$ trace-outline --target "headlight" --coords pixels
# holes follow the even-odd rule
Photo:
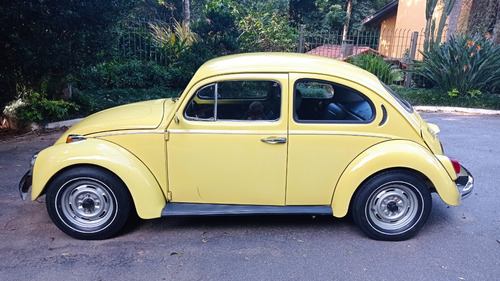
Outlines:
[[[35,153],[32,157],[30,164],[30,169],[32,175],[33,172],[33,168],[35,164],[37,157],[39,153],[38,151],[37,153]]]

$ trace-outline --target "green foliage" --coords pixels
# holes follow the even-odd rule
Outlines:
[[[276,12],[265,12],[252,10],[248,12],[248,15],[242,18],[239,22],[238,26],[241,33],[239,39],[241,43],[241,50],[245,52],[256,52],[260,51],[277,52],[290,52],[296,50],[296,44],[298,40],[298,30],[290,26],[290,23],[287,16]]]
[[[44,93],[30,92],[25,92],[22,98],[21,97],[22,103],[16,110],[15,116],[22,122],[33,122],[46,123],[61,120],[67,117],[70,109],[78,110],[80,108],[74,103],[68,102],[61,100],[48,100]]]
[[[108,57],[113,52],[115,44],[113,29],[118,20],[122,18],[133,6],[136,0],[104,1],[82,0],[49,0],[39,1],[17,0],[15,1],[3,1],[0,11],[0,84],[0,95],[7,95],[12,98],[16,95],[16,85],[22,85],[36,92],[41,92],[41,81],[43,77],[49,76],[51,85],[47,96],[57,96],[63,86],[61,81],[66,75],[77,72],[82,68]]]
[[[500,85],[500,46],[494,45],[489,38],[476,36],[471,41],[462,36],[453,37],[447,42],[436,48],[432,49],[428,52],[423,53],[423,61],[415,64],[415,72],[429,80],[444,91],[458,91],[457,96],[477,96],[478,91],[491,91]]]
[[[236,20],[242,10],[242,6],[231,0],[209,0],[205,6],[205,18],[193,24],[193,29],[199,36],[199,40],[205,47],[206,56],[220,56],[238,52],[239,46],[237,39],[239,35]]]
[[[394,66],[389,63],[385,62],[381,56],[376,55],[372,53],[365,53],[360,55],[354,56],[348,59],[348,62],[353,64],[357,66],[370,72],[376,76],[383,82],[388,85],[392,84],[396,81],[402,81],[403,77],[401,70],[396,66]]]
[[[440,19],[436,29],[436,23],[434,15],[435,9],[439,1],[437,0],[426,0],[426,23],[424,43],[424,52],[428,52],[432,48],[438,47],[442,40],[444,28],[445,28],[446,22],[452,10],[456,0],[442,0],[444,6],[441,11]]]
[[[177,65],[182,54],[189,52],[190,48],[192,44],[198,41],[198,37],[196,33],[192,32],[189,25],[185,22],[180,23],[176,21],[174,22],[173,29],[169,26],[165,24],[149,24],[151,29],[151,35],[153,39],[162,49],[167,57],[167,61],[168,65]]]
[[[309,0],[290,0],[289,11],[292,23],[293,22],[306,25],[307,30],[320,32],[325,31],[327,32],[341,30],[347,19],[346,14],[346,0],[317,0],[313,1]],[[361,21],[371,14],[377,11],[393,0],[352,0],[352,10],[349,30],[357,30],[361,28]]]
[[[110,107],[133,102],[145,100],[176,96],[187,84],[192,74],[186,73],[181,69],[173,67],[168,68],[157,64],[153,62],[147,62],[136,60],[128,60],[124,61],[111,61],[101,63],[86,69],[78,76],[74,91],[74,101],[82,107],[81,114],[89,114]]]
[[[500,95],[488,93],[480,93],[482,94],[473,98],[467,96],[460,96],[452,97],[442,90],[437,88],[431,89],[404,89],[403,87],[395,86],[390,87],[413,105],[445,106],[465,107],[472,108],[483,108],[500,110]]]

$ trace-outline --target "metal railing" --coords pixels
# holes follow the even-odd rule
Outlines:
[[[330,32],[323,32],[305,31],[301,26],[300,31],[300,36],[298,48],[298,52],[303,53],[309,53],[339,59],[344,59],[352,55],[356,55],[371,50],[380,54],[388,60],[407,62],[414,47],[415,54],[414,59],[421,59],[421,55],[419,51],[423,51],[424,34],[424,30],[416,31],[408,29],[359,30],[351,31],[346,35],[346,40],[343,40],[342,30]],[[417,34],[415,39],[415,33]]]

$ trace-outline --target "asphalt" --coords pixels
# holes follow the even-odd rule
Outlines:
[[[448,206],[434,193],[431,214],[427,223],[413,239],[399,242],[386,242],[370,240],[360,232],[349,217],[338,219],[328,216],[260,216],[163,218],[154,220],[134,221],[116,237],[101,241],[80,241],[67,236],[52,223],[45,209],[45,196],[35,201],[21,201],[17,189],[17,183],[29,166],[31,154],[53,144],[63,131],[52,130],[48,133],[31,133],[0,142],[0,251],[0,280],[248,280],[494,280],[498,280],[500,275],[500,192],[498,185],[500,178],[498,157],[500,153],[500,116],[475,113],[422,112],[422,117],[429,122],[437,124],[441,130],[439,137],[443,143],[446,155],[455,157],[475,176],[476,184],[473,194],[458,206]]]

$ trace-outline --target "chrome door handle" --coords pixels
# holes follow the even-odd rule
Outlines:
[[[277,138],[265,138],[261,139],[261,141],[266,143],[273,144],[286,143],[286,138],[284,137],[279,137]]]

